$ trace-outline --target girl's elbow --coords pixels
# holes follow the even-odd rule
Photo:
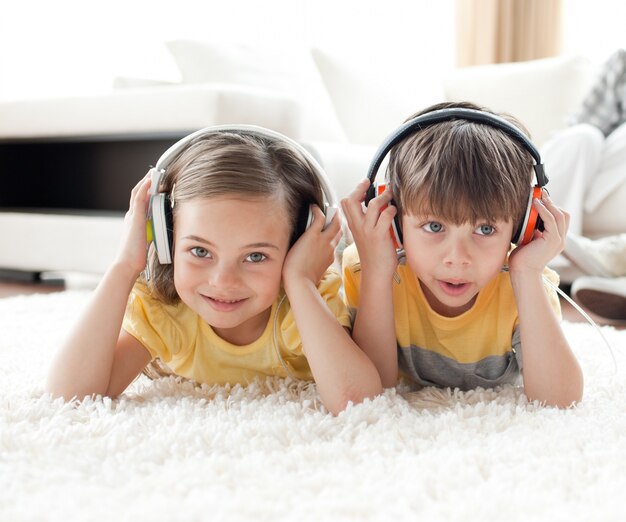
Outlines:
[[[44,385],[44,393],[50,395],[53,399],[62,398],[67,401],[72,399],[74,397],[70,396],[68,398],[68,391],[62,380],[60,380],[53,375],[48,375]]]
[[[76,400],[81,401],[88,397],[94,397],[98,395],[108,396],[108,393],[100,393],[96,390],[83,388],[71,385],[66,382],[48,379],[44,387],[44,393],[51,395],[53,399],[62,398],[64,401],[69,402]]]
[[[75,391],[57,383],[47,382],[44,388],[44,393],[48,394],[54,399],[62,398],[64,401],[68,402],[75,399],[79,396]]]
[[[359,404],[366,400],[374,398],[382,393],[382,386],[379,379],[363,389],[362,387],[347,386],[327,407],[330,413],[337,415],[346,409],[350,404],[354,405]]]

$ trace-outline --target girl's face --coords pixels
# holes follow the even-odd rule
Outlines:
[[[493,223],[482,221],[475,224],[467,223],[460,225],[449,223],[434,216],[422,216],[404,215],[402,219],[403,231],[403,243],[405,250],[407,263],[418,278],[424,294],[432,309],[442,315],[449,317],[460,315],[471,308],[479,291],[500,273],[510,247],[513,223],[500,220]]]
[[[262,334],[268,322],[272,305],[279,294],[283,262],[288,251],[291,229],[286,210],[278,199],[252,198],[236,195],[227,195],[181,202],[177,210],[174,232],[174,283],[181,300],[204,319],[220,337],[236,345],[250,344]]]

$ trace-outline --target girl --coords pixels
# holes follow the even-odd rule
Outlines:
[[[339,295],[340,276],[330,265],[342,230],[338,216],[325,226],[323,193],[330,190],[322,170],[303,148],[280,134],[257,127],[213,127],[192,134],[168,150],[156,165],[157,177],[146,176],[133,188],[118,256],[101,281],[83,315],[58,353],[48,375],[47,392],[66,398],[120,394],[152,360],[159,358],[176,374],[207,384],[237,383],[245,385],[255,377],[273,375],[315,379],[324,406],[335,415],[350,401],[357,403],[382,391],[377,369],[349,337],[350,317]],[[139,277],[146,264],[146,220],[151,184],[155,182],[153,202],[165,198],[166,215],[171,207],[173,229],[155,227],[156,246],[150,250],[146,277]],[[161,234],[165,231],[168,237],[164,244]],[[167,259],[171,246],[172,262]]]

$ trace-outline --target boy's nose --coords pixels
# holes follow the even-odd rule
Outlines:
[[[469,265],[471,262],[471,255],[470,250],[463,240],[454,240],[449,244],[444,257],[444,263],[451,266],[458,265]]]

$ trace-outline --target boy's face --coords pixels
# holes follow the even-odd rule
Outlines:
[[[198,199],[182,202],[177,210],[174,234],[175,239],[174,260],[174,283],[180,299],[205,320],[220,337],[236,345],[250,344],[262,334],[268,322],[272,305],[280,291],[283,263],[288,250],[291,230],[285,206],[272,199],[245,199],[240,196],[228,195],[204,199]]]
[[[452,317],[459,315],[471,308],[479,291],[500,272],[510,247],[513,226],[511,221],[467,223],[456,225],[433,216],[404,215],[402,219],[403,233],[403,241],[407,263],[418,278],[425,296],[433,310],[442,315]]]

